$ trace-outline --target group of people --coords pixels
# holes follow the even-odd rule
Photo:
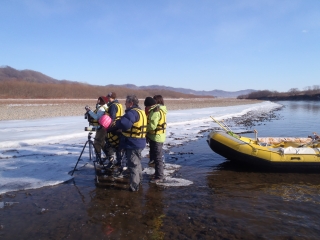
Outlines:
[[[154,178],[149,182],[154,183],[158,183],[164,181],[164,164],[162,160],[163,154],[163,147],[166,137],[166,117],[167,111],[162,95],[156,95],[153,97],[146,97],[144,101],[145,110],[141,109],[138,98],[134,95],[127,95],[125,102],[125,111],[119,102],[115,92],[111,92],[106,97],[102,96],[98,98],[96,108],[93,112],[89,107],[85,107],[87,113],[91,116],[91,120],[90,124],[97,126],[97,130],[94,140],[94,145],[97,156],[101,161],[101,151],[104,151],[109,162],[107,167],[117,166],[121,168],[126,164],[130,175],[130,185],[129,190],[134,191],[138,191],[142,178],[141,153],[148,143],[150,150],[149,154],[150,158],[149,164],[155,163],[155,173]],[[103,124],[104,116],[112,118],[110,124],[106,125]],[[124,155],[126,159],[126,163],[122,161]]]

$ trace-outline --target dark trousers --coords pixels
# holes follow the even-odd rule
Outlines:
[[[149,139],[150,155],[150,160],[154,160],[155,166],[155,179],[163,179],[164,177],[164,168],[162,159],[163,151],[163,143],[153,141]]]
[[[94,138],[94,142],[93,144],[97,153],[101,155],[101,150],[104,146],[105,145],[106,129],[104,127],[100,127],[96,132],[96,134]]]
[[[114,147],[110,145],[107,141],[106,139],[106,145],[105,143],[104,151],[108,159],[109,159],[114,156],[114,153],[116,153],[116,160],[120,162],[121,162],[122,158],[123,158],[123,154],[121,150],[117,147]]]
[[[141,159],[141,155],[142,149],[125,149],[125,153],[126,155],[128,168],[130,172],[130,189],[133,191],[138,191],[139,189],[139,185],[142,180],[142,172]]]

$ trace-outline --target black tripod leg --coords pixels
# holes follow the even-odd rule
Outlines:
[[[72,177],[73,175],[75,170],[78,164],[78,163],[80,160],[86,146],[88,142],[87,140],[86,142],[79,157],[75,166],[71,174]]]
[[[90,162],[92,160],[94,147],[93,143],[90,139],[89,142],[89,156]]]
[[[92,141],[89,142],[89,143],[90,159],[93,151],[93,149],[96,156],[96,159],[93,160],[94,171],[96,175],[96,179],[97,183],[99,183],[98,174],[96,163],[97,162],[99,162],[100,165],[102,163],[101,158],[102,157],[98,154],[97,150]]]

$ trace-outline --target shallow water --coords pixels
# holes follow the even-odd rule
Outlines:
[[[235,165],[210,150],[205,137],[170,150],[173,154],[166,154],[166,162],[181,165],[180,169],[174,173],[173,177],[182,178],[193,182],[192,185],[181,187],[164,187],[148,183],[149,176],[145,175],[140,191],[136,193],[128,192],[126,181],[110,187],[96,187],[94,183],[94,173],[92,168],[84,168],[76,172],[74,180],[61,185],[34,190],[22,191],[2,195],[0,202],[12,202],[12,206],[4,206],[0,210],[0,239],[163,239],[318,239],[320,235],[320,211],[318,207],[320,202],[320,174],[268,172],[254,170]],[[282,102],[286,107],[277,113],[281,116],[279,120],[271,120],[255,126],[261,136],[296,136],[305,137],[319,130],[320,102]],[[143,166],[147,167],[148,159],[143,159]]]

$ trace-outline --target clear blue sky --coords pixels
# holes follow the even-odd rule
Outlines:
[[[246,89],[287,91],[291,88],[305,89],[319,84],[320,70],[320,0],[173,0],[86,0],[2,0],[0,10],[0,66],[9,66],[19,70],[29,69],[37,71],[59,80],[65,79],[98,85],[131,83],[138,86],[154,84],[198,90],[215,90],[236,91]]]

